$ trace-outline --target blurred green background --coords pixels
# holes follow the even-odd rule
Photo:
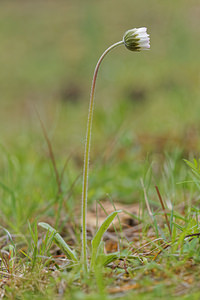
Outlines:
[[[151,50],[141,53],[132,53],[122,46],[116,49],[106,58],[101,67],[97,83],[93,133],[90,186],[90,199],[102,198],[108,192],[117,200],[136,201],[138,196],[139,179],[146,167],[146,157],[150,154],[150,162],[155,155],[157,160],[166,151],[175,152],[179,159],[198,152],[200,125],[200,73],[199,69],[200,61],[200,3],[196,0],[159,1],[155,0],[109,0],[38,1],[6,0],[0,2],[0,111],[1,155],[0,166],[1,196],[2,200],[1,209],[2,216],[12,214],[11,208],[6,205],[16,201],[20,215],[16,217],[19,223],[32,216],[43,212],[56,194],[55,178],[49,157],[47,147],[35,109],[37,109],[51,140],[59,170],[61,170],[67,157],[72,153],[72,157],[66,171],[63,188],[65,194],[81,171],[87,115],[91,82],[94,68],[98,59],[104,50],[113,43],[121,40],[125,31],[135,27],[147,26],[151,41]],[[81,179],[74,197],[80,200]]]

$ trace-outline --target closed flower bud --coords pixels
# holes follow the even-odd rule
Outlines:
[[[132,51],[136,51],[147,50],[150,48],[150,41],[149,36],[147,33],[147,29],[146,27],[142,27],[140,28],[136,28],[126,31],[123,37],[123,41],[126,48]]]

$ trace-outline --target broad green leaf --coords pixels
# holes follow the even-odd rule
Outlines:
[[[114,253],[112,253],[105,255],[107,254],[102,254],[98,256],[97,261],[100,262],[101,265],[104,266],[105,266],[114,261],[118,259],[120,256],[118,252]]]
[[[91,265],[91,269],[93,269],[96,259],[98,255],[98,252],[101,240],[103,236],[103,235],[106,231],[114,219],[117,215],[117,214],[121,212],[121,210],[120,210],[112,212],[112,213],[107,217],[98,230],[95,235],[92,241],[92,252]]]
[[[56,245],[64,252],[67,257],[75,262],[79,261],[78,260],[75,254],[70,248],[64,240],[57,231],[48,224],[46,223],[41,222],[41,223],[37,224],[47,230],[51,233],[52,233],[53,231],[54,235],[53,239]]]

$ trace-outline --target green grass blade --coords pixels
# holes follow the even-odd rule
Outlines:
[[[91,265],[91,269],[93,269],[98,253],[100,243],[104,233],[105,233],[108,228],[114,219],[117,215],[117,214],[121,212],[121,210],[120,210],[112,212],[112,213],[107,217],[98,230],[95,235],[92,241],[92,252]]]
[[[15,250],[16,252],[16,247],[14,243],[11,235],[9,231],[5,228],[1,226],[0,225],[0,229],[1,227],[3,231],[4,230],[7,235],[7,236]]]
[[[47,230],[51,233],[52,233],[53,231],[54,235],[53,239],[55,243],[65,254],[68,258],[69,259],[75,262],[79,261],[78,260],[75,254],[70,248],[64,240],[57,231],[48,224],[42,222],[38,224],[38,225]]]
[[[2,182],[0,182],[0,186],[3,190],[9,194],[10,194],[12,201],[13,211],[17,212],[16,211],[16,201],[15,194],[12,189],[11,189]]]

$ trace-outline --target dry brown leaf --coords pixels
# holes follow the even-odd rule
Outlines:
[[[140,284],[138,283],[136,283],[134,284],[121,286],[112,288],[111,288],[107,291],[111,294],[119,293],[124,292],[131,290],[140,288]]]

